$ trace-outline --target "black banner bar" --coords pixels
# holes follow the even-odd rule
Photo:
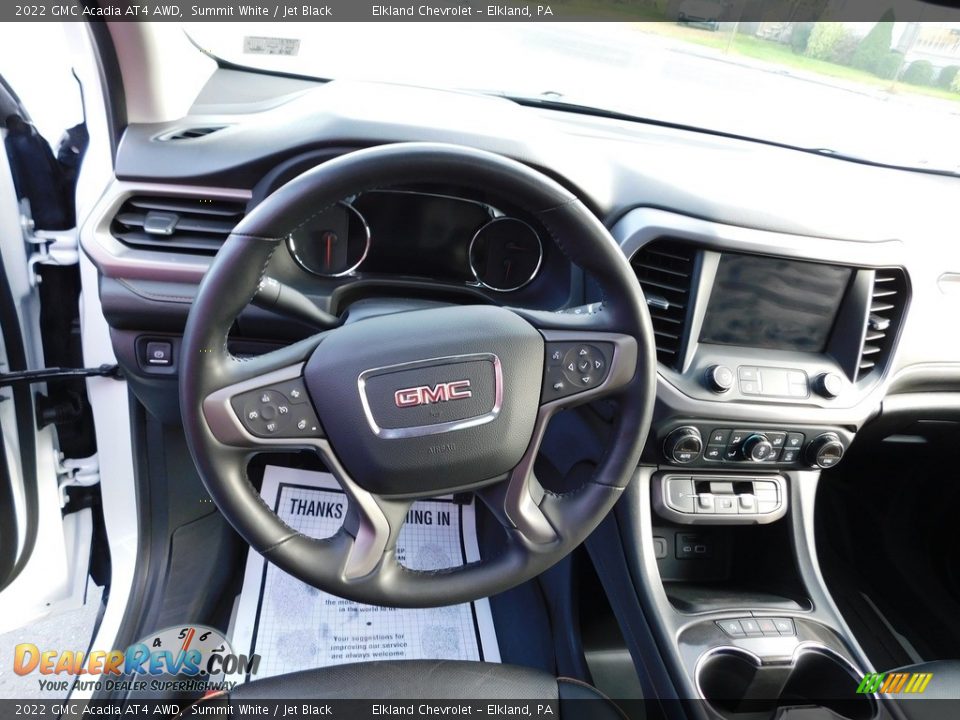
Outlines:
[[[631,720],[664,720],[684,715],[690,717],[705,712],[711,716],[773,718],[786,707],[825,708],[829,710],[824,716],[845,719],[882,717],[898,705],[897,712],[920,712],[926,720],[953,720],[960,715],[960,699],[935,699],[922,696],[877,699],[873,696],[849,696],[845,699],[796,698],[790,705],[757,700],[711,704],[701,700],[561,700],[552,699],[536,700],[470,700],[391,699],[375,700],[225,699],[218,695],[199,702],[145,700],[103,701],[0,700],[0,718],[60,718],[64,720],[102,718],[135,720],[139,718],[189,718],[218,717],[235,719],[278,718],[282,720],[323,720],[331,717],[349,720],[372,720],[457,718],[560,720],[610,716],[610,703],[616,705],[619,714]]]
[[[0,21],[49,21],[70,22],[100,20],[115,22],[339,22],[347,21],[398,22],[662,21],[673,22],[688,17],[694,6],[711,16],[708,21],[721,23],[830,21],[867,22],[886,20],[920,22],[960,22],[960,8],[954,0],[542,0],[533,3],[521,0],[493,3],[471,0],[416,0],[409,2],[354,0],[299,1],[257,0],[180,0],[132,2],[125,0],[88,0],[84,2],[38,0],[0,4]]]

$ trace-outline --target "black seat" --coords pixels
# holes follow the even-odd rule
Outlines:
[[[389,661],[349,664],[287,674],[241,684],[230,691],[207,697],[201,702],[232,706],[231,717],[242,718],[241,705],[256,700],[376,700],[380,701],[427,700],[454,701],[459,700],[557,702],[559,720],[586,718],[593,720],[622,720],[626,717],[615,704],[590,685],[570,678],[556,678],[538,670],[516,666],[477,662],[424,661]]]

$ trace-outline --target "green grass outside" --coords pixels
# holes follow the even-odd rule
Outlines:
[[[729,32],[717,32],[663,22],[637,24],[640,30],[674,38],[728,52],[732,55],[737,55],[784,66],[803,71],[818,74],[865,85],[895,94],[916,94],[960,103],[960,95],[941,88],[919,86],[883,79],[861,70],[797,54],[787,45],[750,36],[738,34],[731,39]]]
[[[659,8],[652,4],[639,4],[625,1],[621,2],[613,2],[609,0],[536,0],[541,5],[550,6],[554,13],[553,19],[561,19],[565,21],[590,20],[633,21],[646,23],[664,21],[665,15],[663,9]]]

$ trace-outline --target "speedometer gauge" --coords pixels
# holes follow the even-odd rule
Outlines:
[[[340,202],[313,217],[306,223],[294,230],[288,238],[287,243],[290,252],[299,265],[312,274],[327,277],[340,277],[353,271],[364,261],[370,246],[370,234],[368,226],[362,215],[348,203]]]
[[[495,291],[506,292],[520,289],[533,280],[539,270],[543,256],[543,249],[539,236],[531,226],[516,218],[498,217],[485,224],[476,232],[469,246],[469,264],[476,280],[483,286]]]

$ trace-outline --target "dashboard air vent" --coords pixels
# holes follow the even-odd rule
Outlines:
[[[157,140],[164,141],[180,141],[200,138],[225,128],[225,125],[212,126],[185,128],[160,136]]]
[[[232,230],[243,217],[245,210],[245,203],[241,201],[219,200],[191,197],[137,196],[127,199],[116,214],[111,225],[111,234],[127,246],[173,251],[215,254]]]
[[[655,334],[658,359],[660,363],[675,368],[679,365],[687,326],[691,292],[691,287],[697,250],[693,247],[680,242],[667,239],[658,239],[642,247],[630,260],[645,295]]]
[[[895,269],[877,269],[875,273],[865,334],[859,361],[857,377],[861,379],[878,369],[889,356],[906,303],[906,281],[902,271]]]

